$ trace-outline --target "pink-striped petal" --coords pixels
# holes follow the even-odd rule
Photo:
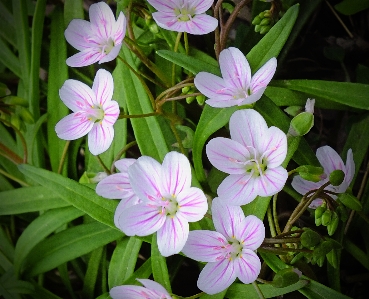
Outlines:
[[[260,272],[261,268],[261,264],[260,260],[256,254],[256,253],[251,250],[247,249],[244,249],[240,258],[236,259],[234,263],[235,264],[234,266],[237,272],[238,277],[243,283],[248,284],[254,282],[257,278]]]
[[[267,164],[267,168],[272,168],[277,167],[281,165],[285,159],[287,154],[287,138],[285,133],[276,127],[270,127],[267,132],[265,132],[264,142],[262,146],[262,152],[264,153],[263,157]]]
[[[337,170],[341,170],[345,171],[345,166],[341,158],[336,151],[329,146],[324,146],[319,148],[318,148],[316,152],[316,155],[320,163],[323,167],[325,171],[325,173],[329,176],[332,171]]]
[[[174,15],[174,9],[179,8],[181,3],[180,1],[176,0],[147,0],[147,2],[151,5],[157,10],[161,12]]]
[[[120,44],[118,44],[111,49],[108,54],[104,53],[104,56],[102,56],[98,63],[100,64],[103,63],[111,61],[115,59],[119,54],[120,50],[122,46],[121,42]]]
[[[219,63],[223,78],[227,84],[231,85],[238,89],[246,90],[250,84],[251,78],[251,70],[249,64],[244,55],[239,49],[232,47],[223,50],[220,54],[219,57]]]
[[[192,19],[192,21],[184,22],[179,23],[184,23],[186,29],[182,31],[195,35],[204,35],[214,31],[218,25],[218,21],[213,17],[210,16],[206,14],[196,14]]]
[[[137,159],[131,158],[124,158],[119,160],[114,163],[115,167],[122,173],[127,172],[128,174],[128,170],[129,166],[130,166],[137,161]]]
[[[254,200],[258,194],[258,190],[255,186],[255,178],[251,177],[248,175],[240,175],[232,174],[225,178],[219,186],[217,190],[218,195],[226,204],[233,205],[244,205]]]
[[[103,69],[101,69],[97,71],[93,84],[92,89],[96,96],[95,99],[94,105],[98,105],[103,106],[109,102],[111,101],[114,89],[114,85],[113,78],[110,72],[107,71]],[[101,2],[99,3],[103,3],[105,2]]]
[[[349,149],[347,153],[346,165],[345,178],[345,183],[346,181],[349,186],[353,179],[355,172],[355,164],[353,158],[353,154],[352,149]]]
[[[178,194],[177,198],[178,206],[178,210],[177,215],[180,215],[189,222],[195,222],[201,220],[204,216],[208,210],[208,206],[206,197],[204,193],[201,189],[195,187],[191,187]]]
[[[252,93],[254,93],[267,86],[270,82],[276,70],[277,64],[277,59],[273,57],[260,68],[252,77],[250,87]]]
[[[73,113],[65,117],[58,122],[55,127],[55,130],[58,137],[64,140],[74,140],[86,135],[90,132],[93,127],[94,123],[87,118],[83,112],[76,112],[78,113]]]
[[[243,219],[240,225],[236,227],[236,236],[238,240],[242,243],[244,247],[251,250],[255,250],[260,247],[260,246],[264,240],[265,236],[265,228],[263,223],[260,219],[253,215],[250,215]]]
[[[69,24],[64,34],[66,39],[68,43],[78,50],[81,51],[90,48],[96,45],[88,38],[93,35],[93,30],[92,30],[90,22],[83,20],[77,19],[73,19]]]
[[[203,94],[211,100],[222,101],[226,102],[231,100],[235,101],[233,97],[233,93],[227,86],[223,79],[215,75],[209,73],[203,72],[199,72],[194,79],[194,83],[197,89]]]
[[[288,178],[288,174],[287,170],[280,166],[279,167],[267,169],[264,173],[255,179],[254,187],[257,191],[257,195],[264,197],[274,195],[282,190]]]
[[[110,146],[113,140],[114,136],[114,128],[111,126],[104,126],[99,123],[95,123],[88,135],[88,145],[90,152],[94,155],[98,155],[106,151]]]
[[[261,98],[266,88],[262,88],[256,92],[251,94],[244,98],[241,98],[239,104],[238,104],[239,106],[244,105],[255,103],[257,101]]]
[[[163,173],[163,192],[165,192],[167,196],[177,195],[183,191],[188,189],[191,185],[191,169],[190,164],[186,156],[177,152],[172,151],[168,153],[165,157],[162,165]]]
[[[133,192],[128,177],[128,173],[117,173],[109,176],[104,179],[98,183],[95,190],[97,194],[106,198],[111,199],[120,199],[124,198],[128,195],[129,197]]]
[[[264,141],[263,134],[269,129],[263,117],[259,113],[252,109],[242,109],[244,110],[239,110],[233,113],[231,117],[229,122],[231,138],[236,141],[240,143],[246,147],[252,146],[261,153],[261,147]]]
[[[160,189],[162,185],[162,166],[157,161],[150,157],[146,156],[143,156],[137,159],[136,163],[129,167],[128,172],[130,181],[132,188],[138,197],[144,202],[156,202],[157,200],[161,201],[162,195],[162,190]]]
[[[122,286],[117,286],[112,288],[109,293],[112,299],[145,299],[150,298],[155,299],[159,299],[164,298],[159,296],[156,292],[141,286],[129,285],[124,285]],[[163,297],[166,298],[171,298],[169,297]]]
[[[212,209],[212,213],[214,225],[217,231],[223,235],[229,240],[233,240],[237,237],[237,233],[238,227],[241,224],[245,217],[241,207],[237,206],[232,206],[228,205],[221,200],[221,198],[217,198],[213,200]]]
[[[199,276],[197,284],[199,289],[210,295],[218,293],[224,290],[230,286],[236,279],[238,270],[235,267],[234,262],[227,259],[217,262],[209,263],[204,267]]]
[[[94,26],[97,31],[93,32],[102,38],[103,38],[107,39],[113,35],[113,25],[115,22],[115,18],[113,13],[110,7],[104,2],[98,2],[100,3],[93,4],[90,6],[89,11],[89,15],[91,24]]]
[[[129,196],[127,196],[120,200],[120,201],[118,205],[116,208],[114,215],[114,222],[115,226],[119,228],[119,220],[121,216],[121,215],[125,215],[125,210],[126,210],[130,207],[141,203],[141,202],[137,196],[133,193]]]
[[[206,146],[206,153],[209,160],[213,166],[222,171],[229,174],[245,174],[245,166],[244,162],[250,159],[250,155],[248,150],[241,144],[236,141],[226,138],[220,137],[216,137],[218,138],[211,139]]]
[[[304,195],[311,190],[318,189],[326,180],[315,183],[315,182],[308,181],[303,179],[299,176],[298,175],[293,177],[291,185],[297,192],[303,195]]]
[[[117,102],[115,101],[108,101],[110,102],[106,102],[104,106],[103,105],[104,116],[103,120],[100,122],[104,125],[102,126],[113,126],[117,120],[119,116],[120,112],[119,106]]]
[[[202,14],[206,12],[212,5],[214,2],[214,0],[192,0],[189,7],[194,8],[195,14]]]
[[[137,279],[142,285],[148,289],[152,290],[158,293],[159,294],[163,294],[167,296],[169,296],[170,299],[170,295],[164,287],[160,284],[156,282],[149,279]]]
[[[149,204],[139,203],[141,204],[134,205],[128,208],[117,211],[118,215],[115,215],[118,228],[122,230],[126,235],[131,236],[137,235],[138,236],[146,236],[151,234],[159,230],[163,225],[167,217],[159,211],[162,211],[157,207]]]
[[[59,91],[59,95],[64,104],[71,110],[74,112],[76,112],[87,109],[94,105],[96,97],[94,93],[90,87],[83,83],[79,81],[71,79],[67,79]]]
[[[82,67],[90,65],[100,60],[103,55],[97,48],[88,48],[70,57],[66,60],[66,64],[71,67]]]
[[[187,240],[189,231],[189,227],[188,222],[184,218],[177,214],[177,215],[173,217],[171,216],[167,216],[165,221],[161,228],[157,231],[157,238],[158,248],[161,254],[166,257],[180,252],[185,244]]]
[[[216,262],[220,259],[223,259],[224,254],[221,250],[222,246],[228,244],[228,242],[222,234],[218,232],[205,230],[196,230],[189,232],[188,240],[182,250],[183,253],[190,258],[202,262]]]

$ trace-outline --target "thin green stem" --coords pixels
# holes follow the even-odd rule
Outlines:
[[[109,176],[111,173],[110,171],[104,163],[99,155],[96,156],[96,157],[100,165],[103,167],[105,173],[106,172]]]
[[[279,226],[277,210],[276,203],[277,203],[278,193],[273,196],[272,206],[273,204],[273,214],[274,224],[278,235],[281,234],[280,226]]]
[[[274,224],[273,217],[270,205],[268,205],[267,214],[268,223],[270,228],[270,232],[272,237],[275,237],[277,233],[276,232]]]
[[[1,174],[10,179],[18,183],[22,186],[24,187],[28,187],[31,186],[27,183],[10,174],[6,172],[0,168],[0,174]]]
[[[265,298],[258,285],[256,282],[257,281],[253,281],[252,283],[254,287],[254,288],[258,295],[260,299],[265,299]]]
[[[6,158],[12,162],[17,165],[23,163],[23,159],[7,147],[4,144],[0,143],[0,155],[4,156]]]
[[[263,242],[265,244],[279,244],[294,243],[298,243],[300,242],[300,238],[265,238]]]
[[[70,140],[68,140],[65,144],[65,146],[64,146],[61,158],[58,169],[57,173],[60,174],[61,174],[63,167],[66,157],[70,143]]]
[[[189,47],[188,36],[187,32],[184,32],[184,38],[185,46],[185,50],[187,57],[189,54]]]
[[[115,170],[115,166],[114,163],[119,160],[124,153],[129,149],[134,146],[137,145],[137,141],[133,141],[129,143],[124,146],[121,151],[117,154],[112,163],[112,165],[110,171],[112,174]]]

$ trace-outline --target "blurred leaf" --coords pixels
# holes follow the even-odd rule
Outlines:
[[[14,255],[14,247],[9,237],[4,231],[1,226],[0,229],[0,267],[6,271],[13,267]]]
[[[51,16],[50,50],[49,59],[48,82],[47,104],[48,110],[47,132],[48,144],[48,151],[50,159],[51,167],[54,172],[58,172],[59,165],[65,145],[67,141],[61,139],[56,135],[55,128],[56,123],[68,114],[69,109],[67,107],[61,100],[59,96],[59,90],[68,78],[68,68],[65,62],[67,58],[66,42],[64,35],[64,28],[63,11],[61,5],[57,5],[54,10]],[[68,156],[66,156],[62,173],[65,175],[67,174]]]
[[[343,62],[345,56],[345,52],[343,48],[336,46],[326,46],[325,48],[324,46],[323,52],[325,57],[331,60],[339,62]]]
[[[136,264],[138,257],[139,252],[142,244],[141,240],[135,237],[125,237],[124,239],[117,242],[117,245],[114,251],[109,264],[109,271],[108,275],[109,283],[110,290],[112,287],[122,285],[127,279],[133,275]]]
[[[31,250],[45,238],[63,225],[85,214],[73,207],[66,207],[62,208],[50,210],[41,215],[37,218],[30,224],[27,227],[23,232],[18,241],[16,245],[15,252],[14,267],[17,275],[22,271],[22,265],[25,259]]]
[[[0,203],[0,215],[11,215],[45,210],[69,206],[70,204],[62,199],[57,195],[52,192],[48,189],[42,186],[36,186],[32,187],[25,187],[7,191],[0,193],[1,200]]]
[[[84,19],[83,2],[82,0],[65,0],[64,3],[64,26],[66,29],[72,19]]]
[[[63,199],[98,221],[117,230],[113,222],[114,212],[117,205],[117,202],[105,199],[97,195],[95,191],[86,186],[82,185],[77,182],[52,172],[24,164],[19,166],[19,169],[28,177],[49,189],[52,192],[59,195]]]
[[[0,62],[16,75],[17,77],[21,78],[22,74],[19,60],[13,53],[9,48],[7,44],[0,38]]]
[[[35,247],[33,249],[27,257],[25,263],[25,275],[31,277],[48,271],[66,262],[88,253],[117,239],[123,237],[122,233],[103,224],[98,222],[93,222],[86,224],[82,224],[62,231],[41,242]]]
[[[361,64],[358,64],[356,71],[356,79],[357,83],[369,84],[369,68]]]
[[[334,6],[339,12],[345,15],[352,15],[356,13],[364,10],[368,8],[369,8],[369,1],[367,0],[344,0]]]
[[[92,251],[91,255],[90,255],[86,272],[83,283],[82,296],[85,299],[94,298],[94,292],[98,277],[100,264],[101,264],[101,260],[103,256],[104,247],[100,247]]]
[[[369,85],[357,83],[341,82],[317,80],[278,80],[271,83],[272,86],[288,88],[289,89],[303,92],[309,94],[312,98],[316,97],[320,97],[334,102],[346,105],[350,107],[369,110],[369,103],[367,99],[367,95],[369,94]]]
[[[159,283],[170,293],[171,293],[171,285],[169,277],[166,259],[159,251],[157,243],[157,235],[156,233],[152,235],[151,250],[151,261],[153,277],[155,281]]]
[[[152,268],[151,257],[150,257],[123,283],[126,285],[142,285],[135,279],[140,278],[149,278],[149,277],[152,273]]]
[[[33,285],[35,289],[35,291],[29,295],[35,299],[41,299],[39,298],[46,299],[62,299],[62,298],[56,295],[55,295],[46,289],[40,286],[38,283],[34,282],[33,281]]]
[[[34,287],[30,282],[19,280],[16,277],[14,273],[14,269],[10,268],[0,277],[0,297],[6,299],[10,298],[15,299],[21,299],[20,294],[30,294],[34,291]],[[2,294],[4,297],[1,296]]]
[[[14,35],[15,25],[13,16],[3,3],[4,2],[0,1],[0,28],[2,28],[2,30],[0,30],[0,36],[1,36],[9,43],[14,47],[16,47],[16,36]]]

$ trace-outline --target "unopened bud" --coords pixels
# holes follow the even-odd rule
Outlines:
[[[326,226],[331,222],[332,216],[332,211],[327,209],[323,214],[321,218],[322,222],[323,227],[324,226]]]
[[[28,107],[28,101],[22,98],[15,96],[6,96],[3,100],[5,104],[10,105],[17,105],[25,107]]]
[[[23,107],[19,107],[19,109],[17,111],[18,114],[23,121],[29,124],[34,124],[34,119],[32,115],[28,109]]]
[[[195,97],[193,96],[189,97],[187,97],[186,100],[187,104],[188,104],[192,103],[195,99]]]
[[[303,165],[301,166],[300,166],[295,170],[299,173],[300,177],[306,180],[314,182],[318,182],[323,178],[321,177],[324,173],[324,169],[321,167],[314,166],[308,165]]]
[[[264,18],[260,23],[261,26],[269,25],[271,23],[271,19],[269,18]]]
[[[307,228],[302,234],[300,238],[301,243],[304,247],[309,248],[313,247],[320,243],[321,239],[320,235],[316,232],[312,230]]]
[[[326,210],[326,206],[327,205],[323,204],[322,205],[316,208],[314,214],[315,212],[315,222],[316,226],[320,226],[322,223],[322,222],[321,218],[324,213]]]
[[[267,33],[268,31],[269,33],[269,29],[270,30],[272,26],[268,25],[265,25],[264,27],[263,25],[260,31],[260,35],[261,33],[262,35]]]
[[[294,136],[302,136],[308,133],[313,126],[314,124],[314,115],[308,112],[302,112],[294,117],[291,121],[289,131],[290,134]]]
[[[338,259],[337,250],[335,249],[333,249],[328,253],[326,255],[328,263],[332,265],[333,267],[333,268],[337,269],[338,265]]]
[[[182,94],[186,94],[190,91],[191,87],[190,86],[186,86],[184,87],[183,87],[181,91],[182,91]]]
[[[338,169],[339,170],[335,170],[330,173],[329,178],[330,183],[334,186],[338,186],[341,185],[345,177],[345,173],[342,170]]]
[[[257,32],[261,32],[259,31],[263,28],[259,25],[255,25],[255,27],[254,31]]]
[[[203,95],[199,95],[197,96],[196,97],[196,101],[197,101],[199,105],[203,105],[205,101],[206,97]]]
[[[272,283],[273,286],[277,288],[280,288],[289,286],[299,281],[299,276],[294,270],[294,268],[286,268],[277,272],[274,277]]]
[[[327,226],[328,235],[331,236],[334,234],[338,226],[339,222],[339,218],[337,214],[338,213],[333,212],[332,215],[331,221],[330,222]]]
[[[252,24],[253,25],[259,25],[262,20],[259,16],[257,16],[253,19]]]
[[[342,204],[351,209],[357,211],[361,211],[362,209],[362,205],[360,201],[354,196],[348,193],[342,193],[338,195],[338,199]]]

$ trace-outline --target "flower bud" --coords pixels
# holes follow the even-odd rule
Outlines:
[[[205,101],[206,97],[203,95],[199,95],[197,96],[196,97],[196,101],[197,101],[199,105],[203,105]]]
[[[193,96],[189,97],[187,97],[186,100],[187,105],[188,104],[192,103],[195,99],[195,97]]]
[[[295,283],[299,281],[299,276],[294,270],[294,268],[286,268],[281,270],[276,273],[271,284],[275,287],[278,288],[286,287]]]
[[[318,182],[323,178],[321,177],[324,173],[324,169],[322,167],[318,167],[309,165],[303,165],[301,166],[300,166],[295,170],[299,173],[300,177],[306,180],[314,182]]]
[[[336,249],[332,249],[331,251],[326,254],[327,260],[329,263],[330,264],[336,269],[337,269],[338,265],[338,258],[337,251]]]
[[[182,91],[182,94],[186,94],[190,91],[191,87],[190,86],[186,86],[184,87],[183,87],[181,91]]]
[[[263,19],[258,16],[257,16],[253,19],[252,24],[253,25],[259,25],[262,20]]]
[[[343,181],[345,177],[345,175],[343,171],[339,169],[332,171],[329,176],[329,180],[332,185],[335,186],[339,186]]]
[[[19,107],[19,109],[17,111],[18,114],[23,121],[29,124],[35,124],[34,119],[32,115],[28,109],[23,107]]]
[[[12,113],[10,116],[10,122],[13,126],[19,130],[20,130],[21,126],[21,121],[19,117],[18,116],[18,115]]]
[[[259,31],[263,28],[259,25],[255,25],[255,27],[254,31],[257,32],[261,32]]]
[[[338,195],[338,199],[342,204],[351,209],[357,211],[361,211],[362,209],[362,205],[360,201],[354,196],[348,193],[342,193]]]
[[[302,106],[290,106],[284,109],[285,112],[293,117],[297,115],[302,112],[303,108]]]
[[[326,206],[327,205],[323,204],[322,205],[316,208],[315,211],[315,222],[316,226],[320,226],[322,223],[322,222],[321,218],[323,214],[326,210]]]
[[[261,26],[269,25],[271,23],[271,19],[269,18],[264,18],[260,23]]]
[[[332,236],[335,232],[338,226],[339,222],[339,218],[336,212],[334,212],[333,211],[331,220],[327,227],[329,237],[330,236]]]
[[[302,234],[300,238],[301,243],[304,247],[309,248],[313,247],[320,243],[321,239],[320,235],[316,232],[308,228],[302,233]]]
[[[260,34],[266,34],[270,30],[272,26],[268,25],[264,26],[263,25],[260,31]]]
[[[6,96],[3,100],[5,104],[10,105],[17,105],[19,106],[28,107],[28,101],[22,98],[15,96]]]
[[[291,121],[289,131],[290,134],[294,136],[302,136],[308,133],[313,126],[314,124],[314,116],[312,113],[308,112],[302,112],[294,117]]]
[[[340,204],[336,209],[336,213],[337,213],[339,218],[342,222],[346,222],[348,218],[348,213],[346,207]]]
[[[323,214],[321,218],[322,224],[323,226],[327,226],[331,221],[332,217],[332,211],[327,209]]]

